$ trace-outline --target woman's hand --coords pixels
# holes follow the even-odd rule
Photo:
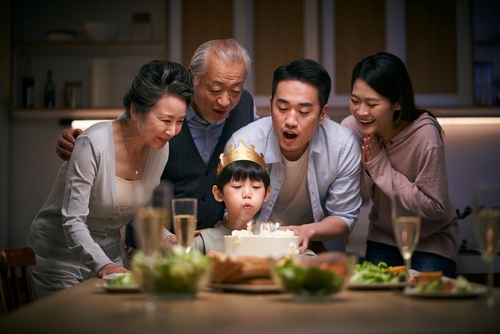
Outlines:
[[[375,158],[380,152],[382,148],[381,139],[378,138],[374,135],[367,135],[364,139],[364,143],[362,147],[362,159],[363,163],[365,163],[369,162]]]
[[[119,266],[113,263],[110,263],[101,268],[98,273],[98,277],[102,278],[103,277],[110,274],[117,273],[127,273],[131,271],[122,266]]]

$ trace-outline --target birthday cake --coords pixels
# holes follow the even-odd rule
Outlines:
[[[249,228],[246,230],[234,230],[231,236],[224,236],[224,253],[234,255],[252,255],[268,257],[280,257],[289,254],[297,254],[299,251],[299,237],[294,235],[293,231],[286,229],[281,229],[273,223],[262,223],[260,227],[260,234],[254,234]]]

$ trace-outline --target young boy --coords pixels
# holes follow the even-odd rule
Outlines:
[[[253,144],[249,149],[245,146],[243,141],[239,141],[239,145],[236,149],[229,145],[227,155],[221,154],[220,161],[217,170],[216,184],[213,186],[212,191],[216,200],[225,204],[227,215],[225,220],[217,227],[204,230],[201,234],[194,239],[192,247],[206,254],[211,250],[223,253],[223,236],[230,235],[233,230],[246,229],[249,222],[253,221],[253,217],[261,208],[264,202],[268,200],[271,190],[270,183],[270,179],[267,166],[264,161],[263,155],[255,152]]]

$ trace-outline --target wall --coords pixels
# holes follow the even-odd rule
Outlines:
[[[10,84],[10,76],[9,76],[11,64],[10,49],[10,31],[11,22],[9,14],[10,12],[10,1],[1,1],[0,4],[0,247],[8,244],[9,240],[8,236],[9,222],[9,191],[10,187],[9,178],[9,118],[8,107],[10,104],[10,97],[11,93]]]

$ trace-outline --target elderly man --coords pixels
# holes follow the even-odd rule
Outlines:
[[[327,250],[345,250],[345,235],[351,232],[355,224],[362,203],[360,193],[361,154],[359,141],[350,130],[326,118],[327,104],[331,86],[331,79],[325,69],[313,60],[301,59],[280,67],[274,72],[271,99],[271,116],[256,121],[235,132],[226,145],[238,146],[238,140],[243,140],[246,145],[254,145],[257,152],[262,152],[269,169],[272,191],[268,201],[262,206],[259,219],[263,221],[278,221],[294,231],[299,237],[302,252],[309,248],[317,251],[318,247],[310,247],[312,241],[322,241]]]
[[[185,197],[198,198],[198,229],[212,227],[223,218],[224,210],[224,205],[216,201],[211,192],[212,187],[215,183],[216,170],[218,159],[224,148],[226,142],[235,131],[257,119],[252,97],[243,87],[246,78],[250,70],[250,59],[248,53],[239,43],[232,39],[206,41],[195,51],[188,70],[193,79],[195,86],[194,106],[187,110],[186,117],[181,132],[170,141],[170,155],[162,177],[173,182],[175,197]],[[62,159],[68,160],[76,138],[82,131],[65,129],[59,138],[56,152]]]

